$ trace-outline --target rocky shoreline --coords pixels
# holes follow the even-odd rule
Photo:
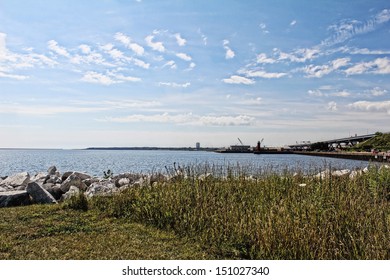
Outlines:
[[[54,165],[45,172],[40,172],[32,176],[27,172],[22,172],[6,177],[0,177],[0,208],[5,207],[19,206],[35,204],[54,204],[65,201],[81,192],[88,198],[95,196],[102,196],[113,195],[133,186],[151,186],[157,182],[171,182],[184,177],[183,173],[176,170],[175,174],[169,176],[160,173],[149,175],[129,173],[124,173],[113,176],[110,172],[103,177],[94,177],[83,172],[71,171],[60,173]],[[348,177],[353,180],[358,175],[369,172],[368,166],[361,170],[351,170],[347,169],[341,170],[326,170],[312,176],[316,178],[323,178],[328,176],[341,177]],[[200,175],[197,179],[204,180],[213,174],[208,173]],[[250,176],[246,179],[253,180],[257,180],[255,176]],[[390,165],[382,165],[381,168],[390,169]],[[293,176],[299,175],[295,173]]]
[[[40,172],[32,176],[26,172],[19,173],[6,177],[0,177],[0,207],[8,207],[35,204],[53,204],[64,201],[81,192],[88,198],[98,195],[111,195],[119,192],[127,188],[137,185],[151,185],[155,182],[160,181],[166,181],[174,179],[161,174],[149,175],[136,174],[126,173],[115,175],[110,174],[104,177],[94,177],[88,174],[82,172],[72,171],[60,173],[54,165],[45,172]]]

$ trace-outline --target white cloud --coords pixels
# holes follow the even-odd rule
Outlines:
[[[231,59],[235,57],[235,54],[233,50],[228,46],[229,42],[228,40],[224,40],[223,42],[223,46],[226,51],[225,56],[226,59]]]
[[[267,29],[267,27],[265,23],[260,23],[259,26],[261,30],[264,34],[268,34],[269,32]]]
[[[343,53],[347,53],[355,55],[357,54],[366,55],[385,55],[390,54],[390,51],[388,50],[371,50],[367,48],[363,48],[361,49],[355,48],[341,47],[340,49]]]
[[[373,61],[365,62],[358,63],[351,67],[345,70],[346,75],[353,75],[366,73],[381,74],[390,74],[390,59],[386,57],[382,58],[378,58]]]
[[[58,63],[52,59],[42,54],[34,53],[32,48],[24,48],[24,51],[27,51],[29,53],[16,53],[11,51],[7,49],[6,43],[6,39],[7,35],[4,33],[0,33],[0,77],[5,78],[20,80],[24,80],[30,77],[26,75],[15,74],[16,70],[22,69],[33,68],[37,66],[48,66],[52,67]]]
[[[190,56],[184,53],[176,53],[176,56],[183,60],[187,61],[191,61],[192,59]]]
[[[168,67],[172,69],[176,69],[177,67],[176,63],[174,62],[176,61],[171,60],[169,61],[162,66],[162,68]]]
[[[119,81],[116,81],[109,77],[109,76],[99,73],[92,71],[88,71],[90,72],[85,73],[81,80],[85,82],[91,83],[95,83],[105,85],[109,85],[117,83],[119,83]]]
[[[303,48],[296,50],[291,53],[286,53],[281,51],[277,49],[274,50],[275,54],[279,55],[278,60],[278,61],[289,60],[292,62],[297,62],[302,63],[307,61],[308,60],[312,60],[316,58],[321,54],[321,50],[317,47],[312,47],[314,48]]]
[[[174,35],[174,36],[176,39],[178,45],[181,46],[185,46],[187,41],[181,37],[182,36],[178,33],[177,33],[175,34]]]
[[[113,74],[112,77],[116,78],[118,80],[122,81],[137,82],[141,81],[141,79],[137,77],[127,76],[121,75],[123,74]]]
[[[379,88],[381,87],[376,87],[372,89],[371,88],[370,92],[372,96],[382,96],[386,94],[387,94],[387,90],[383,89]]]
[[[258,70],[256,71],[241,71],[243,74],[244,72],[247,77],[253,77],[264,78],[268,79],[281,78],[287,75],[287,73],[280,73],[282,72],[277,73],[267,72],[262,70]]]
[[[266,54],[264,53],[260,53],[262,54],[257,55],[257,63],[264,64],[272,64],[278,61],[276,61],[276,60],[272,58],[268,58]]]
[[[295,20],[291,21],[290,26],[295,26],[297,22],[298,21]]]
[[[224,79],[223,78],[223,82],[230,84],[241,84],[250,85],[255,83],[254,81],[245,77],[240,76],[236,75],[232,75],[230,78]]]
[[[333,31],[333,35],[322,42],[321,45],[330,46],[341,43],[352,38],[357,35],[364,34],[370,32],[374,30],[379,26],[389,21],[390,19],[390,9],[384,9],[373,17],[365,22],[361,22],[356,20],[343,20],[336,24],[329,26],[328,30]]]
[[[332,101],[328,103],[326,107],[327,110],[332,111],[337,111],[337,103],[333,101]]]
[[[325,88],[322,89],[308,90],[308,94],[311,96],[318,97],[339,97],[346,98],[351,96],[351,93],[346,90],[342,90],[335,92],[328,92],[334,89],[330,88],[325,87]],[[324,91],[326,92],[323,92]]]
[[[146,37],[145,40],[148,46],[154,50],[160,52],[165,52],[166,49],[165,48],[162,42],[153,42],[154,36],[152,35],[150,35]]]
[[[204,45],[207,45],[207,41],[208,37],[207,39],[206,34],[205,36],[199,28],[197,32],[198,32],[198,33],[201,37]]]
[[[84,54],[90,54],[91,52],[91,47],[85,44],[83,44],[79,46],[79,48],[82,52]]]
[[[330,62],[329,64],[325,65],[309,65],[303,68],[303,72],[307,74],[307,77],[313,77],[320,78],[331,73],[332,72],[339,69],[340,68],[345,66],[349,64],[350,59],[348,58],[340,58]]]
[[[5,55],[7,50],[6,47],[6,36],[8,36],[4,33],[0,33],[0,59],[3,59]]]
[[[182,84],[167,82],[161,82],[160,81],[159,86],[166,86],[176,88],[186,88],[190,86],[191,84],[192,83],[188,82]]]
[[[135,65],[145,69],[149,69],[150,65],[150,64],[143,61],[139,59],[133,58],[132,61]]]
[[[132,42],[132,39],[124,34],[120,32],[117,32],[114,37],[115,39],[123,44],[129,49],[131,50],[138,55],[141,56],[144,54],[144,48],[140,45]]]
[[[69,52],[66,49],[66,48],[59,46],[57,42],[55,40],[52,40],[48,41],[48,48],[57,54],[62,56],[67,57],[69,58],[70,56]]]
[[[185,114],[180,114],[172,115],[168,113],[162,113],[164,114],[146,115],[136,114],[123,117],[112,117],[106,118],[102,121],[124,123],[141,122],[169,123],[184,125],[207,126],[250,126],[255,122],[255,118],[246,115],[230,116],[219,116],[207,115],[203,116],[199,115],[195,115],[191,113]]]
[[[364,101],[358,101],[350,104],[347,106],[353,109],[371,112],[378,111],[383,112],[383,111],[390,115],[390,100],[388,101],[380,101],[376,102]]]
[[[351,93],[345,90],[340,91],[335,93],[329,94],[332,96],[339,97],[343,97],[345,98],[351,96]]]
[[[24,80],[29,78],[29,76],[22,75],[18,75],[14,74],[5,73],[0,70],[0,78],[8,78],[18,80]]]

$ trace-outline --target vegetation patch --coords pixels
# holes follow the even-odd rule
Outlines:
[[[335,177],[328,174],[322,177],[286,174],[282,176],[277,174],[264,174],[258,178],[250,177],[242,170],[227,178],[208,176],[200,181],[196,176],[187,176],[169,183],[157,183],[150,187],[132,187],[118,196],[94,198],[92,207],[100,210],[110,217],[121,217],[132,221],[155,226],[160,229],[173,230],[176,234],[197,240],[206,247],[209,252],[216,253],[224,258],[265,259],[390,259],[389,235],[390,221],[389,195],[390,191],[390,173],[389,169],[372,167],[369,172],[358,174],[353,178],[345,177]]]

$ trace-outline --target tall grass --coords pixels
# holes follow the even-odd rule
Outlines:
[[[125,217],[133,221],[150,224],[159,228],[174,230],[177,234],[193,238],[202,243],[207,248],[227,258],[268,259],[390,259],[390,205],[390,170],[373,167],[368,173],[359,175],[353,179],[346,177],[333,177],[329,175],[319,178],[302,174],[263,172],[255,177],[249,177],[246,169],[238,166],[225,168],[212,166],[207,170],[210,174],[199,179],[200,167],[183,168],[187,176],[181,176],[170,182],[156,183],[151,186],[138,186],[128,189],[120,195],[95,199],[91,204],[111,216]]]

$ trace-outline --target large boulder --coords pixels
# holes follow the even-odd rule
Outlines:
[[[61,201],[64,201],[69,199],[74,196],[78,195],[80,193],[80,189],[79,188],[74,186],[70,186],[70,187],[67,192],[62,195],[61,197]]]
[[[49,167],[49,168],[47,172],[48,175],[56,175],[57,170],[56,166],[53,166]]]
[[[27,192],[31,197],[34,203],[45,204],[53,204],[57,203],[56,199],[46,190],[35,182],[32,182],[27,185],[26,190]]]
[[[68,192],[71,186],[74,186],[83,191],[84,191],[87,189],[87,185],[83,182],[82,183],[82,179],[75,174],[71,174],[65,181],[64,180],[60,187],[63,193],[64,193]]]
[[[57,201],[61,199],[62,195],[64,194],[62,190],[61,189],[59,184],[54,184],[48,183],[43,185],[43,188],[51,194]]]
[[[85,194],[87,197],[98,196],[104,196],[111,195],[118,192],[120,190],[114,185],[116,184],[109,181],[104,182],[103,180],[103,182],[99,182],[91,184],[91,187],[90,185],[85,193]]]
[[[0,185],[6,185],[14,187],[22,186],[26,186],[30,180],[30,176],[29,173],[25,172],[21,172],[23,173],[18,173],[8,177],[0,183],[2,184]]]
[[[62,176],[62,181],[64,181],[71,175],[75,175],[81,179],[82,180],[84,180],[92,178],[92,176],[88,174],[82,172],[72,171],[67,171],[69,172],[65,172]]]
[[[331,173],[333,175],[331,176],[340,177],[344,177],[349,176],[349,175],[351,172],[352,171],[348,169],[345,169],[341,170],[336,170]]]
[[[5,207],[27,205],[31,204],[31,202],[29,194],[25,191],[8,191],[6,192],[0,192],[0,208]]]
[[[30,178],[30,182],[35,182],[39,184],[39,185],[43,185],[45,181],[46,181],[49,176],[50,175],[48,175],[44,172],[40,172],[36,174]]]

